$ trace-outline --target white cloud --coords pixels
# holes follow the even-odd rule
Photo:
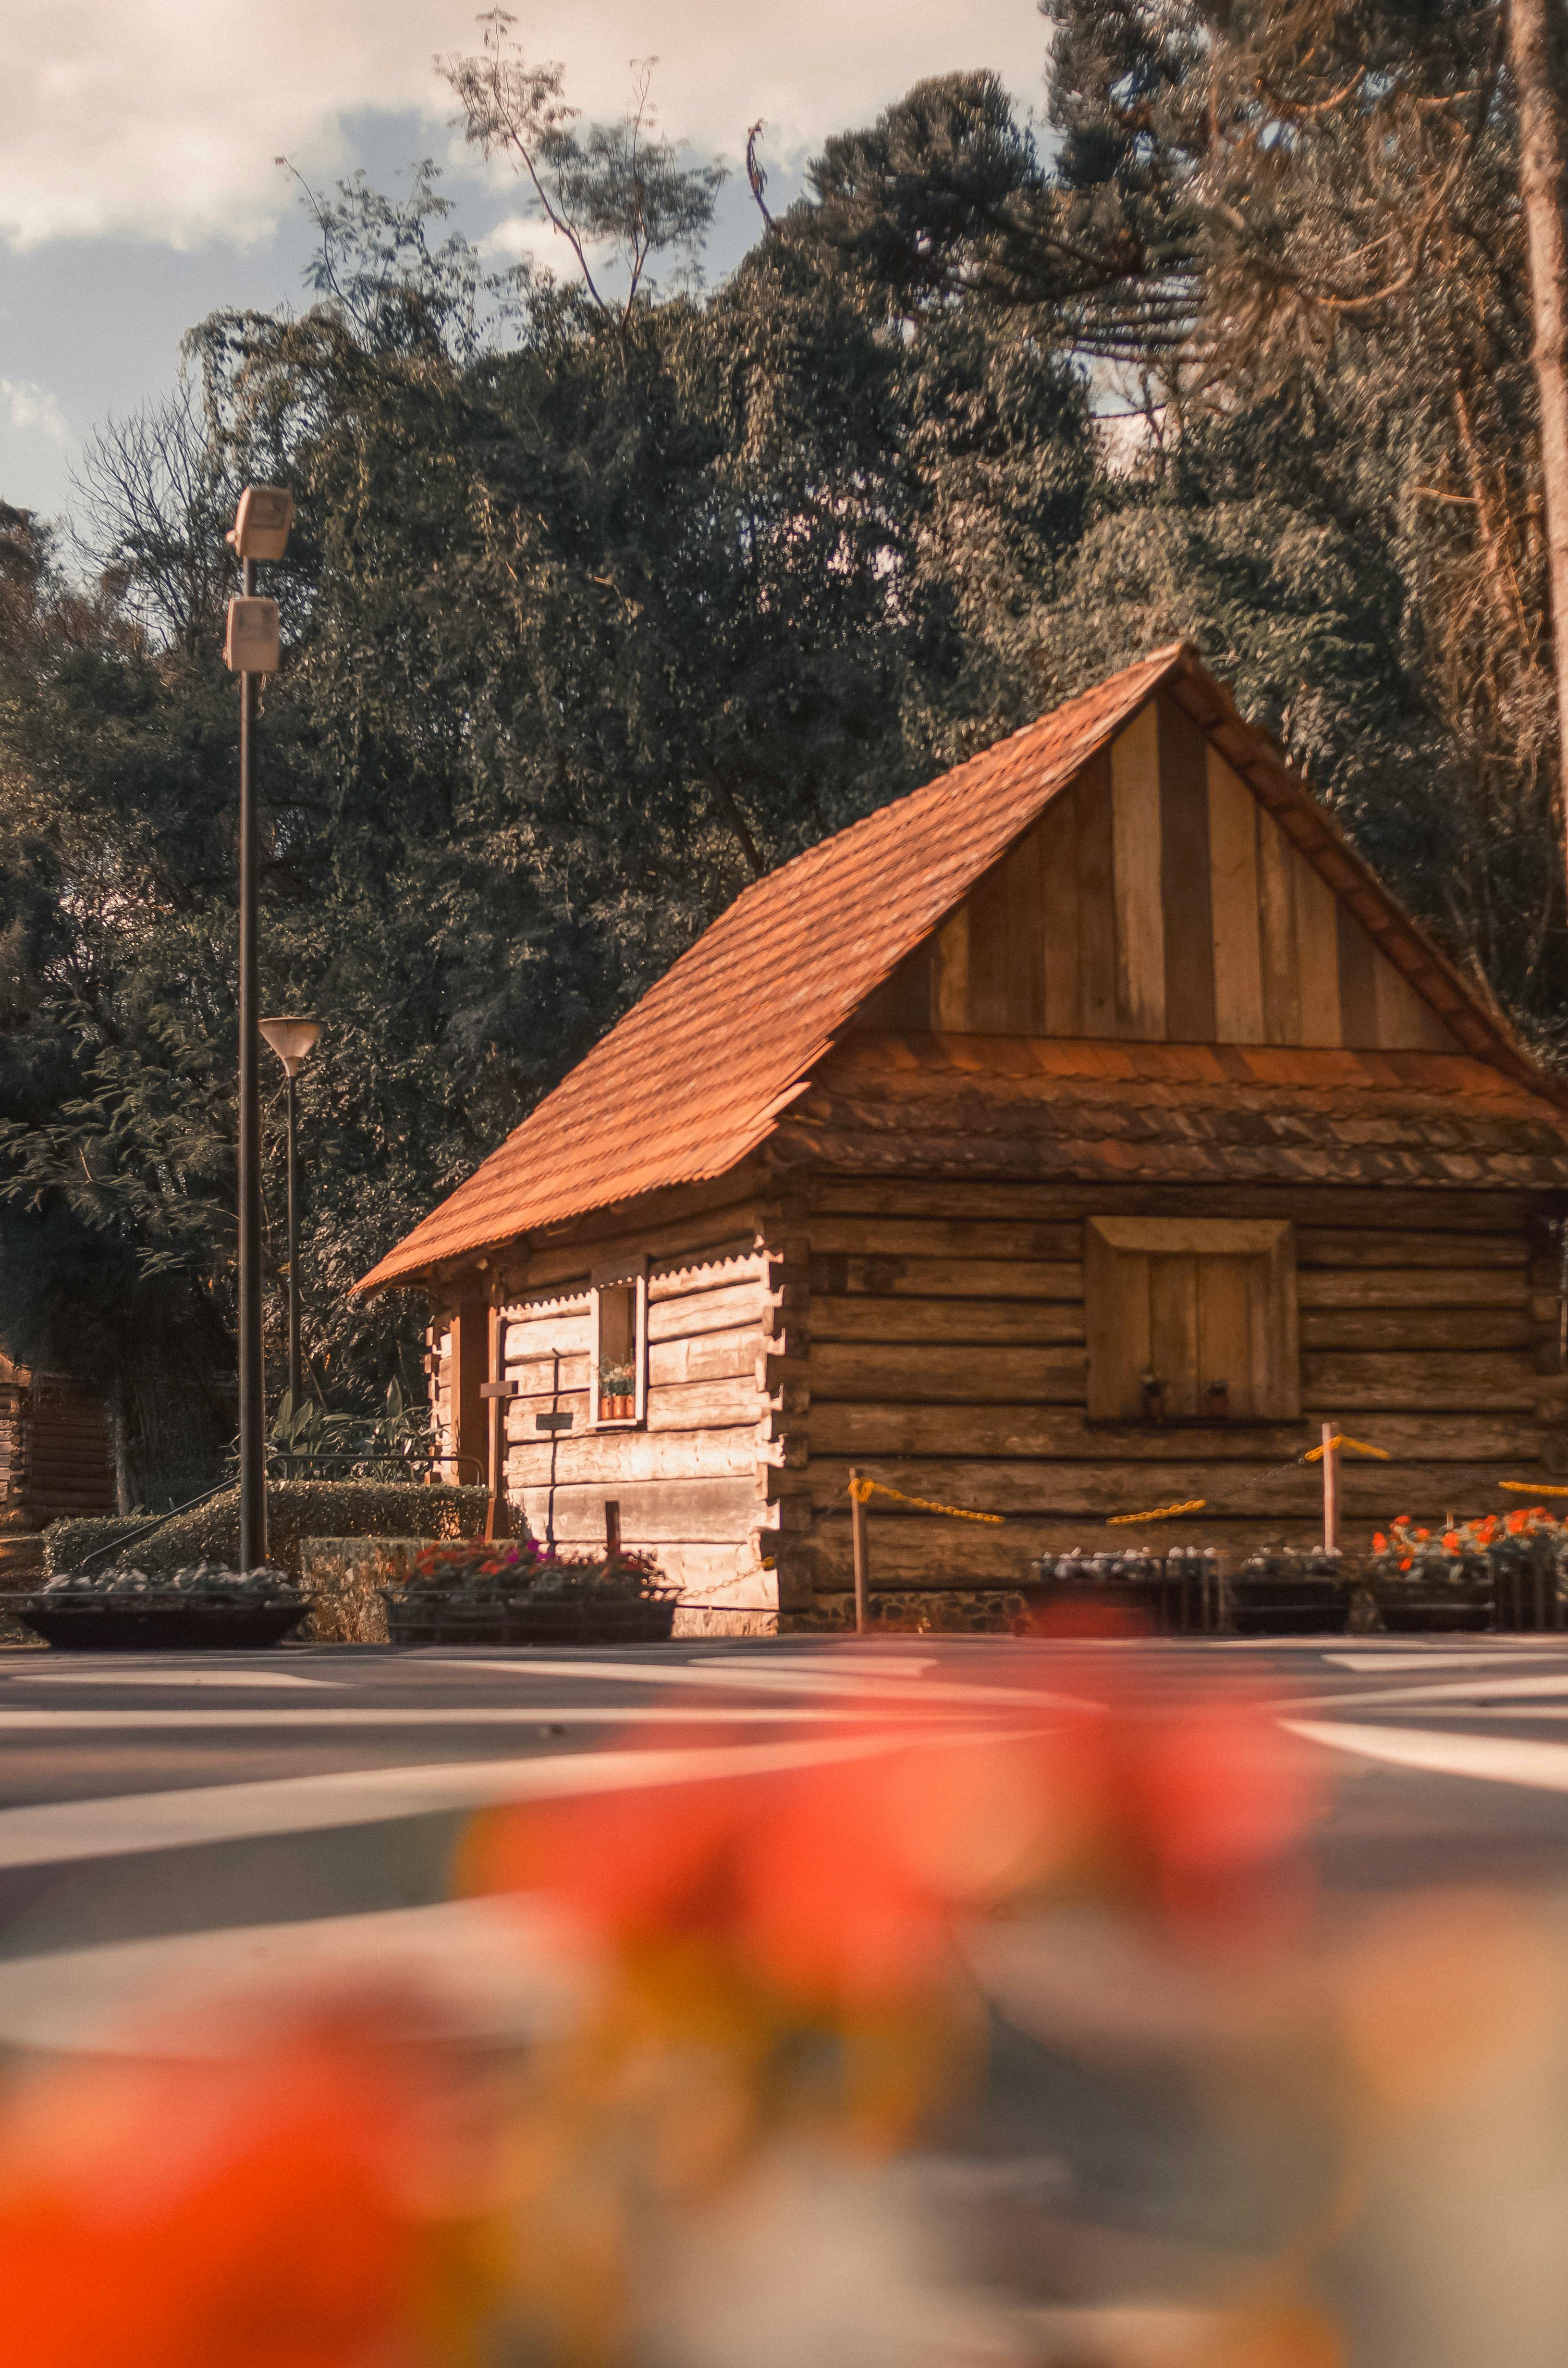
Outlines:
[[[19,435],[36,435],[63,449],[69,446],[72,435],[56,396],[33,381],[0,378],[0,394],[7,404],[12,429]]]
[[[70,10],[14,3],[0,31],[0,234],[21,249],[62,236],[131,235],[188,248],[211,238],[263,235],[293,196],[271,160],[283,151],[319,171],[340,155],[344,118],[359,110],[418,110],[428,116],[437,147],[449,108],[431,55],[477,42],[473,0],[81,0]],[[738,160],[749,122],[765,117],[772,156],[798,155],[829,131],[862,119],[921,76],[961,66],[994,66],[1027,98],[1038,93],[1045,31],[1029,0],[972,0],[960,17],[941,0],[865,0],[854,10],[829,0],[798,0],[783,11],[736,8],[731,0],[546,0],[518,11],[517,30],[534,57],[564,60],[572,98],[590,113],[618,113],[628,93],[630,59],[657,52],[656,97],[668,131]]]

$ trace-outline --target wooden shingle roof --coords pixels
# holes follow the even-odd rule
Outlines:
[[[1417,929],[1266,736],[1246,724],[1189,645],[1176,644],[1154,653],[940,778],[824,841],[748,888],[472,1176],[434,1210],[361,1281],[361,1291],[413,1280],[542,1227],[662,1188],[721,1177],[767,1139],[858,1008],[1152,696],[1166,689],[1192,713],[1306,859],[1353,908],[1385,953],[1438,1011],[1459,1045],[1540,1095],[1557,1091]]]
[[[857,1030],[829,1054],[781,1121],[769,1149],[775,1163],[867,1175],[904,1173],[915,1138],[922,1177],[1204,1184],[1323,1184],[1560,1192],[1568,1183],[1568,1115],[1554,1102],[1468,1054],[960,1036],[909,1038]]]

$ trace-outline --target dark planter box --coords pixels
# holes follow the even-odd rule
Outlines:
[[[1357,1591],[1353,1578],[1292,1574],[1271,1577],[1237,1575],[1227,1585],[1232,1628],[1238,1635],[1265,1637],[1346,1633]]]
[[[531,1600],[528,1592],[481,1594],[472,1589],[384,1588],[390,1641],[395,1645],[540,1645],[657,1643],[670,1639],[678,1589],[645,1597],[602,1597],[586,1590],[574,1596]]]
[[[1494,1592],[1494,1624],[1499,1631],[1520,1632],[1557,1631],[1564,1626],[1564,1604],[1555,1550],[1546,1542],[1510,1541],[1494,1547],[1488,1554]]]
[[[102,1651],[200,1649],[264,1649],[277,1645],[297,1626],[311,1607],[305,1596],[257,1603],[194,1602],[174,1597],[164,1599],[65,1598],[42,1595],[10,1600],[18,1617],[49,1645],[61,1650]]]
[[[1165,1557],[1127,1557],[1128,1568],[1117,1568],[1119,1557],[1084,1557],[1063,1573],[1052,1568],[1051,1556],[1034,1566],[1035,1575],[1019,1589],[1031,1611],[1074,1606],[1123,1612],[1165,1634],[1205,1634],[1219,1630],[1222,1616],[1221,1582],[1213,1561],[1198,1554]]]
[[[1447,1582],[1375,1577],[1370,1581],[1373,1600],[1385,1630],[1391,1634],[1440,1633],[1478,1633],[1489,1630],[1494,1622],[1495,1599],[1491,1577]]]

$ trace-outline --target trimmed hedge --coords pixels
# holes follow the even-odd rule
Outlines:
[[[272,1481],[267,1487],[268,1560],[298,1577],[301,1542],[321,1537],[460,1539],[474,1535],[483,1524],[488,1497],[483,1487],[347,1481]],[[42,1532],[46,1567],[51,1576],[74,1572],[84,1557],[123,1541],[125,1560],[153,1577],[204,1560],[234,1565],[238,1551],[238,1485],[205,1503],[173,1517],[150,1532],[134,1520],[108,1517],[56,1520]],[[108,1568],[114,1558],[106,1555],[98,1567]]]

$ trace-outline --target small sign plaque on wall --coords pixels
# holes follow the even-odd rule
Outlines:
[[[536,1427],[540,1431],[557,1432],[570,1430],[574,1423],[574,1416],[570,1411],[540,1413],[536,1417]]]

